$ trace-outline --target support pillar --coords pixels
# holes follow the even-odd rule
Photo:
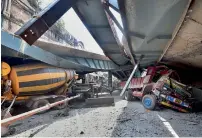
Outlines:
[[[108,87],[111,88],[112,88],[112,72],[110,71],[108,71]]]

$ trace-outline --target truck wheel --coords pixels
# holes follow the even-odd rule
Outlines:
[[[156,105],[156,99],[155,95],[151,95],[147,94],[148,95],[144,95],[144,97],[142,99],[142,103],[145,108],[150,110],[154,110]]]
[[[33,110],[44,106],[50,103],[48,102],[50,101],[43,99],[35,101],[34,102],[31,107],[31,110]],[[47,111],[41,111],[43,112],[39,112],[41,113],[45,113]]]
[[[124,99],[128,101],[132,101],[133,98],[132,93],[130,90],[128,91],[126,91],[125,94]]]
[[[60,104],[54,107],[53,108],[57,110],[60,110],[65,108],[66,106],[67,108],[67,102]],[[57,102],[65,99],[66,98],[60,97],[56,98],[55,98],[54,102]]]

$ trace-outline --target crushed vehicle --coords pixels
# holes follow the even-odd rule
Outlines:
[[[124,99],[125,99],[129,101],[137,98],[141,100],[143,105],[146,109],[153,110],[154,110],[156,106],[162,106],[171,108],[177,110],[181,112],[187,112],[192,111],[193,104],[198,101],[194,93],[194,89],[190,86],[185,85],[181,83],[180,82],[180,78],[176,71],[172,70],[165,66],[150,66],[152,67],[148,67],[146,71],[142,73],[142,76],[137,78],[133,78],[130,83],[126,92],[125,91]],[[121,88],[123,88],[126,82],[125,81],[120,84]],[[198,90],[199,94],[202,90]]]

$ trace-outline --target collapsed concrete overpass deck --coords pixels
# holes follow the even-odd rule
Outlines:
[[[116,76],[120,79],[127,79],[132,71],[130,67],[135,65],[141,56],[144,56],[140,63],[140,67],[145,67],[159,63],[162,63],[167,65],[171,65],[177,68],[179,67],[183,69],[189,69],[196,70],[201,68],[200,59],[201,61],[201,34],[201,18],[200,14],[201,1],[187,0],[178,0],[174,1],[160,0],[155,1],[147,0],[137,1],[139,0],[128,0],[124,1],[120,0],[116,1],[117,0],[102,1],[98,0],[90,1],[81,1],[83,0],[73,1],[58,0],[49,6],[38,15],[33,18],[16,33],[18,35],[31,45],[56,21],[68,10],[73,7],[76,13],[77,13],[81,20],[102,49],[107,57],[112,61],[115,68],[123,67],[127,69],[120,68],[120,70]],[[119,12],[121,16],[123,24],[123,29],[122,27],[110,11],[109,8],[112,8]],[[124,36],[126,43],[121,44],[117,37],[117,33],[115,28],[115,24],[120,29]],[[192,38],[194,37],[190,43],[190,46],[184,45],[186,39]],[[184,35],[188,30],[189,38]],[[54,51],[60,55],[62,51]],[[58,12],[54,9],[60,9],[61,12]],[[33,34],[28,30],[32,30]],[[193,30],[194,27],[194,32],[189,30]],[[52,16],[53,13],[56,16]],[[184,51],[186,52],[180,55]],[[74,66],[79,66],[75,64]]]

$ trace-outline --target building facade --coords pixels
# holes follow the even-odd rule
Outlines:
[[[1,0],[1,14],[2,20],[1,25],[2,29],[11,33],[15,33],[19,28],[23,26],[23,24],[30,20],[36,13],[36,8],[33,7],[29,0]],[[63,32],[58,32],[60,33],[55,32],[51,27],[41,38],[46,40],[51,41],[59,42],[64,44],[68,44],[76,48],[83,49],[84,49],[84,44],[80,41],[79,41],[66,30],[63,30]]]

